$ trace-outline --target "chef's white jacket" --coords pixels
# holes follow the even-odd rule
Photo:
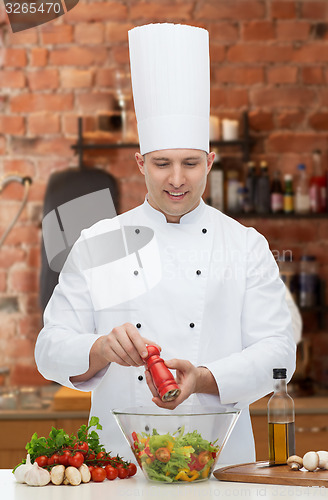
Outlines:
[[[112,363],[90,380],[73,386],[69,377],[85,373],[89,368],[89,350],[97,338],[110,333],[113,327],[129,322],[137,326],[141,335],[151,339],[162,347],[161,357],[186,359],[197,366],[205,366],[213,373],[219,389],[219,395],[193,394],[185,403],[221,407],[242,408],[241,415],[219,459],[221,463],[242,463],[256,460],[248,405],[272,391],[272,369],[278,367],[286,367],[289,380],[295,370],[295,343],[293,339],[290,314],[285,299],[285,287],[279,276],[279,271],[265,239],[255,230],[244,226],[201,201],[198,207],[182,217],[179,224],[168,223],[162,213],[152,208],[146,200],[144,204],[113,219],[101,221],[83,232],[68,258],[44,316],[44,326],[37,340],[35,354],[38,368],[44,377],[66,386],[92,392],[92,405],[90,415],[98,416],[103,427],[99,440],[114,454],[118,453],[127,459],[133,459],[132,454],[111,413],[111,409],[139,405],[153,405],[151,394],[145,380],[143,367],[124,367]],[[125,242],[126,255],[122,257],[110,249],[110,236],[114,231],[133,232],[134,243]],[[147,231],[142,249],[135,241],[138,235],[144,235]],[[97,252],[97,244],[102,248]]]

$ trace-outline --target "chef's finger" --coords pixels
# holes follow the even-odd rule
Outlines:
[[[146,382],[151,392],[154,397],[158,397],[158,392],[157,392],[156,388],[153,383],[152,378],[148,370],[145,370],[145,374]]]
[[[160,352],[162,349],[158,344],[151,340],[144,337],[142,337],[142,338],[147,345],[152,345],[156,346],[159,350]]]
[[[133,358],[136,362],[138,360],[139,365],[143,363],[143,359],[141,358],[145,358],[148,356],[148,352],[146,348],[146,343],[147,343],[141,335],[135,326],[129,323],[123,326],[125,326],[126,332],[135,349],[137,352],[137,359],[135,355],[134,354]]]
[[[108,337],[108,343],[113,352],[122,359],[130,366],[139,366],[143,365],[143,361],[138,354],[126,331],[126,326],[122,324],[122,326],[114,328],[111,333]]]
[[[177,359],[172,359],[170,360],[165,360],[165,364],[168,368],[182,371],[186,371],[187,367],[189,366],[189,362],[187,360]]]

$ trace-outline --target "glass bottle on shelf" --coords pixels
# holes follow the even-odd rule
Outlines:
[[[305,214],[310,212],[310,203],[309,184],[306,170],[306,166],[303,164],[299,164],[297,168],[299,173],[298,178],[295,184],[295,191],[294,208],[296,214]]]
[[[266,161],[260,161],[260,175],[257,180],[256,187],[256,204],[255,208],[257,213],[262,214],[266,214],[270,213],[270,181],[268,171],[268,165]]]
[[[237,213],[239,210],[239,195],[238,190],[240,186],[238,171],[234,170],[227,171],[227,182],[226,186],[227,192],[227,211],[233,213]]]
[[[299,283],[299,307],[313,307],[318,305],[318,292],[319,284],[318,265],[315,256],[311,255],[302,255],[300,264]]]
[[[255,202],[256,184],[257,180],[256,173],[256,167],[255,162],[251,161],[250,160],[247,164],[247,173],[245,181],[245,188],[247,189],[248,199],[248,212],[253,212],[255,209]]]
[[[271,186],[271,195],[270,199],[271,203],[271,211],[274,213],[279,213],[283,212],[284,204],[284,198],[282,186],[280,178],[280,171],[276,170],[274,173],[274,177]]]
[[[288,174],[285,174],[284,179],[285,183],[284,194],[284,213],[289,214],[293,213],[294,211],[294,199],[293,184],[293,180],[292,175]]]
[[[223,211],[225,203],[224,202],[224,171],[219,152],[218,148],[211,148],[215,153],[215,158],[209,175],[210,191],[210,204],[218,210]]]
[[[314,213],[318,213],[325,212],[327,207],[327,193],[326,178],[323,171],[322,160],[322,155],[320,150],[315,150],[312,155],[313,161],[313,174],[310,181],[310,201],[311,211]]]
[[[269,401],[267,406],[268,418],[269,450],[269,464],[285,464],[289,456],[295,455],[295,412],[293,399],[288,395],[287,390],[286,378],[287,370],[284,368],[275,368],[273,371],[273,386],[274,392]]]

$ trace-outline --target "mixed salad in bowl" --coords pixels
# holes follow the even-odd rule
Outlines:
[[[132,436],[134,453],[139,464],[149,480],[167,482],[169,483],[186,481],[188,482],[206,480],[212,471],[219,451],[219,446],[214,442],[212,443],[203,438],[197,431],[184,433],[184,426],[183,426],[174,433],[160,434],[154,428],[151,435],[145,432],[137,433],[133,431]]]

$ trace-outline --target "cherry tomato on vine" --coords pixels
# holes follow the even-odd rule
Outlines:
[[[120,466],[118,466],[116,470],[118,471],[118,476],[120,479],[124,479],[124,478],[128,477],[128,469],[123,467],[122,465]]]
[[[131,462],[132,463],[129,463],[127,468],[128,470],[128,476],[130,477],[136,474],[137,470],[137,468],[135,464]]]
[[[44,455],[40,456],[38,456],[35,460],[35,462],[37,462],[39,466],[40,467],[44,467],[48,465],[48,457],[47,457]]]
[[[53,454],[49,459],[48,457],[48,465],[58,464],[60,463],[59,459],[60,461],[60,455],[59,455],[57,453]]]
[[[89,451],[86,458],[87,461],[90,461],[95,459],[95,453],[93,452],[89,453],[91,452]]]
[[[59,455],[59,464],[64,465],[65,467],[69,465],[69,457],[71,457],[71,452],[69,450],[65,450],[62,455]]]
[[[107,465],[105,468],[106,474],[107,479],[109,480],[113,480],[117,478],[118,476],[118,470],[112,466],[111,465]]]
[[[82,453],[80,452],[78,452],[68,458],[68,464],[74,467],[78,468],[82,465],[84,461],[84,457]]]
[[[77,442],[74,446],[74,449],[79,451],[80,452],[84,455],[86,455],[88,452],[89,448],[88,443],[84,441],[79,441],[81,442]]]
[[[95,467],[91,472],[91,477],[94,482],[101,482],[105,480],[106,478],[106,472],[104,468],[100,467]]]
[[[90,472],[91,475],[92,471],[93,470],[95,469],[95,466],[91,465],[89,465],[88,468]]]

